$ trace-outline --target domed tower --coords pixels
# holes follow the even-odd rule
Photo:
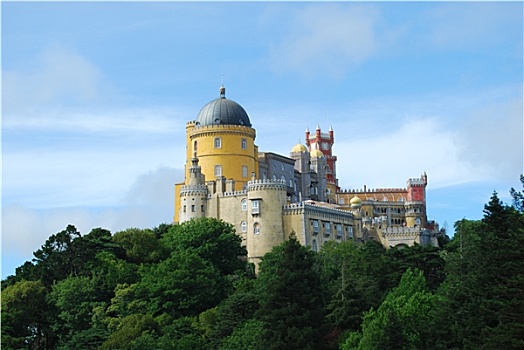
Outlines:
[[[354,224],[353,229],[354,237],[361,237],[362,219],[361,206],[362,208],[362,201],[356,194],[350,201],[351,211],[353,214],[354,220]]]
[[[310,199],[311,181],[310,155],[306,146],[299,142],[298,144],[293,147],[290,153],[290,158],[295,159],[294,169],[300,173],[300,186],[296,189],[299,193],[299,199],[306,200]]]
[[[226,98],[226,88],[222,85],[219,90],[219,98],[209,102],[201,109],[196,119],[186,124],[186,153],[185,182],[175,187],[175,207],[180,206],[180,190],[183,185],[188,185],[194,152],[198,158],[202,174],[207,181],[219,179],[226,179],[235,185],[233,190],[241,190],[246,187],[248,181],[253,173],[258,177],[258,148],[255,144],[256,131],[252,127],[249,117],[243,107],[234,101]],[[179,222],[179,210],[175,210],[174,222]]]

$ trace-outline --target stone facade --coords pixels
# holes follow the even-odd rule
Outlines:
[[[257,264],[263,255],[287,239],[293,232],[300,243],[317,251],[328,241],[365,240],[377,240],[387,247],[410,246],[416,243],[437,245],[438,225],[427,220],[425,189],[427,185],[427,175],[408,180],[406,188],[358,189],[343,190],[339,188],[336,172],[337,157],[333,155],[334,132],[331,127],[328,133],[323,133],[318,125],[314,135],[306,129],[306,145],[298,144],[292,148],[289,157],[269,152],[260,152],[254,142],[256,134],[244,109],[231,100],[225,101],[225,88],[221,87],[220,98],[207,104],[196,120],[186,124],[186,173],[185,182],[175,185],[175,209],[174,222],[182,222],[201,217],[213,217],[232,223],[247,249],[249,260]]]

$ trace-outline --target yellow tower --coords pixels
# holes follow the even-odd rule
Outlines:
[[[184,185],[189,185],[191,163],[194,154],[198,158],[202,175],[207,182],[222,177],[228,180],[233,180],[235,185],[234,190],[241,190],[246,187],[253,174],[258,178],[258,148],[255,144],[256,131],[252,127],[249,117],[244,108],[234,101],[225,98],[225,87],[221,85],[219,98],[209,102],[201,109],[196,119],[186,124],[186,154],[185,177],[184,183],[175,185],[175,212],[174,221],[179,222],[180,190]]]

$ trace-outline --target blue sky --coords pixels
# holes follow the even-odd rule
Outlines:
[[[456,219],[481,219],[483,207],[495,189],[507,203],[509,187],[521,188],[518,179],[523,170],[523,2],[377,2],[274,2],[130,2],[2,2],[2,277],[11,274],[51,236],[73,223],[84,235],[97,226],[116,232],[129,227],[153,227],[173,219],[173,184],[183,180],[185,122],[194,119],[203,105],[216,98],[223,78],[228,97],[241,104],[251,117],[260,150],[288,155],[294,144],[303,139],[305,129],[334,127],[335,137],[334,153],[338,156],[337,174],[342,188],[404,187],[407,179],[428,172],[428,216],[451,230]]]

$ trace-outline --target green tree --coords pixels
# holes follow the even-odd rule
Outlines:
[[[2,327],[1,332],[1,343],[3,349],[28,349],[51,348],[55,342],[48,326],[48,321],[46,315],[47,310],[46,297],[46,289],[41,281],[20,281],[7,287],[1,292],[1,323]]]
[[[246,248],[241,245],[241,238],[236,234],[233,226],[221,220],[213,218],[200,218],[188,221],[170,228],[168,233],[163,236],[163,245],[173,254],[177,254],[178,252],[193,251],[204,260],[210,262],[223,276],[245,271],[247,266],[245,260],[247,253]]]
[[[77,335],[76,344],[78,344],[78,334],[83,331],[90,329],[92,325],[92,320],[94,309],[99,306],[104,306],[105,302],[99,301],[94,282],[90,278],[81,276],[77,277],[69,277],[53,285],[52,289],[47,298],[49,303],[53,305],[56,310],[56,318],[51,326],[54,332],[58,335],[61,344],[67,348],[72,347],[67,344],[73,336]]]
[[[130,228],[123,231],[118,232],[113,235],[113,241],[120,245],[125,251],[126,260],[137,264],[158,262],[166,256],[159,239],[153,230],[147,229]]]
[[[259,344],[259,348],[268,349],[318,349],[321,345],[321,338],[323,334],[323,315],[322,292],[319,275],[315,268],[315,253],[308,248],[301,245],[295,238],[291,238],[265,255],[260,265],[260,271],[257,281],[259,286],[260,308],[257,313],[257,318],[262,321],[263,335]]]
[[[142,269],[142,277],[136,287],[136,295],[148,303],[148,312],[155,316],[166,313],[175,317],[186,316],[196,316],[201,312],[217,305],[226,295],[227,288],[225,279],[213,265],[191,251],[185,252],[181,251],[156,265]]]
[[[354,349],[364,350],[387,349],[437,349],[441,348],[439,344],[435,343],[432,334],[433,329],[438,325],[434,319],[440,304],[440,297],[428,291],[427,285],[423,273],[419,270],[408,269],[402,277],[399,285],[390,292],[377,310],[372,310],[366,313],[362,326],[362,333],[352,335],[341,348],[345,350]]]
[[[158,323],[150,314],[133,314],[122,318],[120,325],[108,338],[103,344],[100,349],[105,350],[127,350],[136,349],[135,344],[138,342],[144,346],[147,340],[148,346],[154,345],[156,336],[158,335],[160,331]],[[153,346],[152,349],[156,347]]]
[[[263,334],[263,322],[253,319],[242,324],[234,330],[230,336],[226,337],[223,343],[219,348],[221,350],[255,350],[259,348],[258,345],[261,341]]]
[[[463,220],[457,223],[455,237],[447,248],[447,278],[440,291],[447,299],[446,309],[450,319],[451,335],[448,346],[466,349],[524,349],[524,300],[522,291],[524,290],[524,213],[517,207],[503,204],[495,192],[484,210],[484,218],[480,221]]]
[[[232,334],[233,331],[247,321],[253,318],[255,313],[258,309],[259,305],[258,298],[254,286],[254,280],[246,278],[238,282],[235,291],[220,303],[217,307],[209,309],[199,315],[199,325],[203,330],[206,337],[213,346],[218,346],[224,338]]]

